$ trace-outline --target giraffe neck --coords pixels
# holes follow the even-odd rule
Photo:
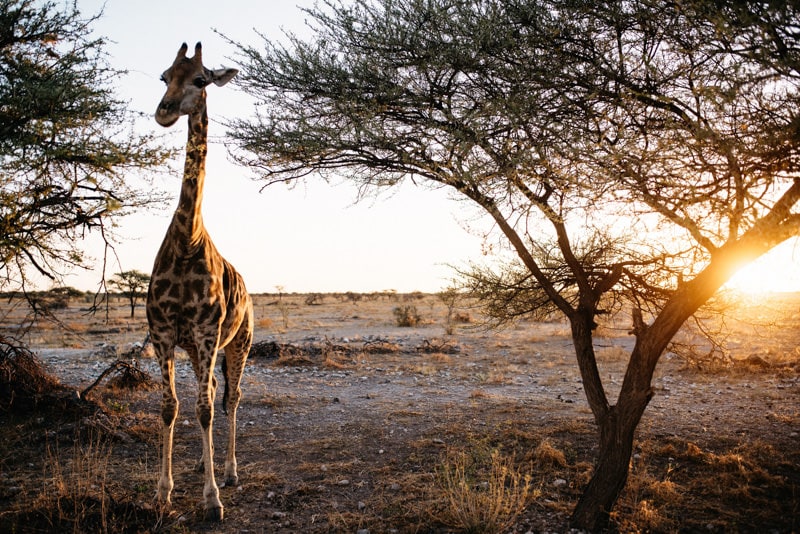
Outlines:
[[[201,210],[205,175],[205,167],[207,148],[207,139],[208,119],[206,110],[204,105],[202,111],[188,115],[188,137],[184,173],[178,207],[175,217],[179,233],[185,240],[186,246],[190,248],[200,242],[205,231],[203,223]]]

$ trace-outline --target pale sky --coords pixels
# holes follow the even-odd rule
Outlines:
[[[208,89],[208,106],[211,123],[203,213],[206,225],[218,249],[241,272],[251,293],[274,292],[279,285],[287,292],[378,291],[389,289],[432,292],[445,288],[455,273],[449,265],[463,266],[470,260],[481,261],[482,243],[474,228],[490,228],[488,220],[467,203],[453,200],[444,192],[404,186],[378,198],[354,205],[356,190],[350,184],[328,185],[315,178],[293,189],[277,184],[260,193],[261,183],[253,181],[251,172],[231,164],[221,140],[225,133],[221,121],[249,116],[253,105],[234,83],[221,88],[213,86]],[[235,67],[236,50],[213,30],[245,44],[262,45],[257,32],[281,40],[285,31],[310,36],[301,7],[312,7],[314,0],[267,1],[261,0],[136,0],[78,0],[77,6],[86,16],[105,11],[92,28],[110,41],[107,51],[114,66],[130,72],[116,84],[119,98],[129,101],[132,109],[152,115],[165,89],[159,75],[170,65],[181,43],[203,42],[204,63],[208,68]],[[119,260],[113,259],[106,274],[135,269],[148,273],[177,201],[183,164],[183,153],[174,161],[175,174],[155,182],[173,197],[163,212],[133,215],[122,220],[118,232],[126,239],[116,247]],[[795,243],[787,244],[741,275],[742,284],[757,285],[766,290],[800,289],[800,254]],[[165,142],[184,149],[187,122],[183,119],[167,131],[150,119],[138,126],[167,136]],[[96,290],[100,281],[99,271],[69,275],[64,282],[79,289]],[[102,252],[97,239],[89,239],[85,247],[100,264]]]
[[[454,274],[449,265],[462,265],[481,254],[481,240],[465,229],[474,223],[475,210],[450,198],[442,191],[422,190],[409,186],[355,205],[356,191],[350,184],[328,185],[316,178],[292,190],[282,185],[272,186],[260,193],[261,183],[253,181],[251,171],[232,165],[220,138],[226,133],[220,122],[250,115],[254,107],[234,83],[208,89],[208,106],[211,123],[203,212],[205,224],[220,252],[242,273],[250,292],[274,292],[277,285],[291,292],[379,291],[388,289],[432,292],[445,288]],[[131,108],[152,115],[165,89],[158,77],[169,66],[182,42],[188,42],[191,51],[197,41],[202,41],[204,63],[208,68],[235,67],[235,48],[225,42],[215,31],[243,43],[262,45],[256,31],[275,39],[283,39],[284,31],[309,36],[301,6],[312,7],[314,0],[266,1],[261,0],[189,1],[78,0],[77,6],[85,16],[104,10],[104,14],[93,26],[96,33],[110,39],[107,51],[114,66],[130,73],[116,84],[119,97],[130,102]],[[184,153],[175,162],[175,177],[156,181],[173,199],[163,213],[137,215],[123,219],[119,232],[127,239],[116,247],[120,262],[111,265],[108,274],[135,269],[148,273],[177,202]],[[141,127],[168,134],[167,142],[184,149],[187,125],[184,118],[167,131],[153,121],[144,121]],[[70,275],[64,282],[79,289],[96,290],[101,275],[92,272]],[[96,244],[87,243],[87,248],[100,263],[101,253]]]

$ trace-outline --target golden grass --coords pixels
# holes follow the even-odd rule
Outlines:
[[[261,317],[255,323],[257,327],[265,329],[270,329],[274,326],[274,321],[269,317]]]
[[[563,468],[568,466],[565,453],[553,446],[549,439],[543,439],[531,453],[531,459],[536,467],[540,469],[547,467],[558,467]]]
[[[85,444],[76,440],[70,455],[64,455],[59,450],[48,447],[45,465],[46,475],[42,488],[29,507],[48,513],[51,524],[73,524],[75,533],[84,530],[81,526],[90,521],[102,531],[108,531],[110,518],[109,514],[110,498],[107,492],[107,478],[111,448],[109,443],[93,435]]]
[[[439,521],[462,532],[474,534],[488,533],[501,533],[512,527],[529,502],[539,496],[540,492],[532,487],[530,475],[521,473],[512,458],[504,456],[497,450],[491,451],[487,462],[484,451],[457,451],[449,450],[446,455],[438,471],[437,483],[444,506],[437,514]]]

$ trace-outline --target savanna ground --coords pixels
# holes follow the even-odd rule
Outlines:
[[[171,510],[159,510],[153,502],[159,465],[160,390],[125,387],[122,372],[112,372],[93,384],[120,357],[159,378],[152,356],[128,351],[145,338],[146,324],[141,306],[131,321],[126,302],[113,300],[105,313],[87,315],[88,302],[78,297],[54,313],[62,324],[40,323],[24,337],[54,381],[55,393],[35,395],[35,404],[17,398],[0,408],[0,531],[7,532],[294,532],[321,533],[566,532],[571,511],[590,476],[596,448],[595,426],[583,395],[566,323],[526,321],[498,332],[477,328],[479,313],[461,305],[450,311],[436,295],[375,295],[369,299],[348,295],[256,295],[256,342],[244,377],[237,446],[240,486],[220,488],[226,516],[221,526],[203,521],[201,476],[195,469],[201,446],[194,412],[195,382],[188,359],[178,354],[178,390],[181,406],[175,437],[175,489]],[[622,532],[799,532],[800,520],[800,295],[750,302],[737,313],[753,325],[727,318],[727,351],[697,360],[669,353],[662,359],[654,382],[655,394],[640,426],[629,481],[612,517],[613,528]],[[600,369],[613,400],[632,341],[628,319],[619,317],[598,331]],[[12,336],[29,310],[20,300],[2,302],[2,336]],[[219,408],[215,420],[217,476],[220,483],[227,424]],[[702,342],[688,326],[680,337],[705,353]],[[397,326],[405,318],[415,326]]]

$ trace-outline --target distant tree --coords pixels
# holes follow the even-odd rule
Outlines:
[[[58,279],[69,269],[88,266],[79,244],[88,231],[98,231],[108,246],[113,220],[132,211],[164,200],[156,192],[133,188],[130,174],[138,170],[155,168],[165,163],[169,152],[154,146],[152,136],[140,136],[127,130],[134,117],[114,95],[112,84],[123,72],[108,65],[104,51],[105,41],[92,35],[91,25],[97,17],[84,18],[74,4],[23,0],[0,0],[0,276],[1,284],[20,283],[24,286],[30,268],[49,279]]]
[[[144,298],[146,289],[150,281],[150,276],[137,270],[130,270],[121,272],[116,274],[109,280],[109,284],[116,288],[129,300],[130,308],[130,318],[133,319],[135,314],[135,306],[138,298]]]
[[[411,177],[415,183],[448,188],[458,197],[467,198],[486,213],[518,260],[498,268],[477,267],[465,273],[467,283],[499,323],[532,314],[560,313],[568,319],[586,397],[600,432],[595,471],[572,515],[574,526],[591,531],[602,530],[627,479],[635,430],[654,392],[651,384],[656,365],[679,328],[742,266],[800,231],[800,90],[800,18],[794,3],[774,2],[632,0],[604,2],[584,0],[352,0],[331,0],[307,12],[316,35],[308,42],[293,37],[287,46],[266,40],[264,50],[239,44],[244,63],[243,88],[261,104],[256,117],[231,123],[236,159],[261,172],[267,183],[295,180],[311,175],[346,177],[362,188],[389,187]],[[593,334],[603,317],[623,306],[632,310],[634,343],[617,402],[608,399],[596,361]]]

